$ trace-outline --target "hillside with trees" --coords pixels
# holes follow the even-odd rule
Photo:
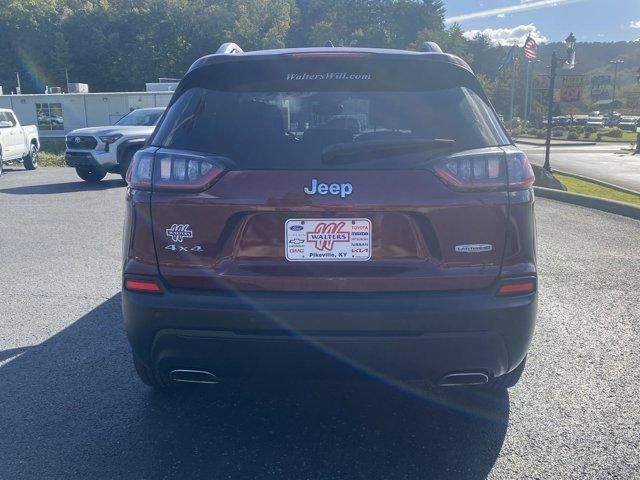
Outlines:
[[[445,11],[441,0],[93,0],[0,0],[0,82],[6,93],[16,89],[15,71],[20,72],[23,93],[42,93],[46,86],[66,86],[65,68],[72,82],[88,83],[92,91],[134,91],[144,89],[144,84],[160,77],[181,77],[195,59],[215,51],[222,42],[235,41],[246,50],[284,47],[319,46],[330,40],[336,45],[419,49],[425,40],[437,41],[445,51],[461,55],[479,75],[498,111],[506,114],[510,106],[511,68],[499,73],[497,67],[507,48],[492,45],[487,37],[465,38],[459,25],[444,27]],[[582,43],[577,44],[578,65],[571,74],[599,75],[613,73],[609,60],[620,58],[625,61],[619,71],[618,83],[620,95],[637,88],[636,71],[640,64],[640,42]],[[553,49],[563,54],[563,44],[541,45],[537,73],[544,73]],[[521,115],[523,110],[524,72],[522,61],[517,70],[516,114]],[[540,116],[544,107],[541,102],[534,102],[533,113]],[[590,107],[588,98],[579,108]]]

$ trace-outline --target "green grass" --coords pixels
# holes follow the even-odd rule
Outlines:
[[[40,151],[38,157],[38,162],[39,166],[46,167],[61,167],[65,166],[64,163],[64,154],[53,153],[45,151]]]
[[[621,138],[615,137],[611,137],[604,134],[607,131],[605,130],[598,132],[602,134],[600,142],[634,143],[635,143],[637,134],[633,132],[624,131]],[[578,134],[579,138],[579,141],[593,142],[597,142],[597,133],[593,133],[587,138],[582,134]],[[520,138],[533,138],[544,139],[546,135],[540,136],[534,136],[527,134],[522,134],[517,137]],[[552,140],[566,140],[567,135],[565,131],[562,137],[556,137],[552,136]]]
[[[633,132],[624,131],[622,136],[621,138],[611,137],[604,135],[602,137],[602,141],[619,142],[627,142],[631,143],[636,141],[636,137],[637,133]],[[594,133],[591,137],[595,137]]]
[[[41,151],[44,151],[57,154],[64,154],[65,148],[66,147],[64,139],[57,139],[40,138],[41,147]]]
[[[49,139],[43,138],[41,141],[41,146],[39,154],[39,165],[43,167],[64,167],[64,161],[65,143],[64,139]]]
[[[611,200],[618,201],[640,206],[640,195],[636,195],[616,190],[611,188],[605,187],[595,183],[587,181],[570,176],[554,173],[553,175],[566,186],[569,192],[577,193]]]

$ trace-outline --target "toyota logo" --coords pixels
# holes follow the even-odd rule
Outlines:
[[[78,144],[81,142],[81,138],[79,137],[75,137],[74,141],[77,145]]]

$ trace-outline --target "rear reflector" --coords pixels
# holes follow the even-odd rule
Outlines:
[[[497,295],[501,296],[518,295],[527,294],[535,292],[536,288],[536,283],[535,279],[518,279],[514,280],[507,280],[502,282],[497,291]]]
[[[127,290],[139,292],[150,293],[162,293],[162,289],[156,281],[152,280],[126,279],[125,282],[125,287]]]

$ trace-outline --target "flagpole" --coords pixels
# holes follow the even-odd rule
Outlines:
[[[527,119],[531,114],[531,112],[534,101],[533,86],[535,75],[535,68],[537,60],[530,61],[529,80],[529,98],[527,114]]]
[[[514,104],[516,82],[516,71],[517,57],[514,57],[512,71],[512,86],[511,90],[510,109],[510,117],[509,128],[512,132],[513,128]],[[513,48],[515,48],[515,44],[514,46]]]
[[[531,93],[530,92],[530,79],[531,61],[527,61],[526,65],[525,78],[525,92],[524,117],[524,124],[526,128],[527,123]]]

